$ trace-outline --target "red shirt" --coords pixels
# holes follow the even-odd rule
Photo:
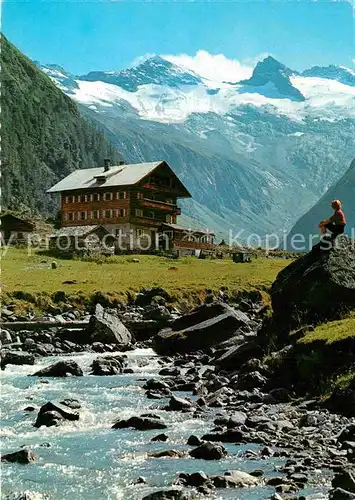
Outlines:
[[[346,225],[346,218],[342,210],[336,210],[333,215],[329,220],[337,225]]]

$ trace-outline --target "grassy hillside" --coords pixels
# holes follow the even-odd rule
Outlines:
[[[260,257],[247,264],[234,264],[231,259],[219,260],[201,260],[194,258],[185,258],[177,261],[155,256],[139,255],[139,262],[134,262],[132,256],[109,257],[102,263],[73,260],[57,260],[57,269],[51,269],[51,263],[53,259],[33,252],[29,256],[26,249],[10,248],[2,254],[2,283],[5,302],[17,297],[51,296],[59,291],[64,291],[67,296],[75,297],[84,301],[97,292],[107,295],[125,303],[129,294],[139,291],[143,287],[159,286],[164,288],[174,297],[176,304],[189,306],[202,300],[210,291],[217,292],[222,286],[227,287],[230,294],[257,291],[263,292],[267,291],[278,272],[290,262],[285,259],[268,259]],[[64,284],[63,281],[77,281],[72,284]]]
[[[1,41],[2,70],[1,75],[2,92],[1,99],[2,125],[2,206],[18,210],[22,207],[30,207],[33,211],[45,214],[54,213],[57,208],[57,200],[45,194],[46,189],[76,168],[91,167],[102,163],[104,157],[109,157],[114,161],[119,160],[119,153],[107,140],[90,121],[82,118],[75,103],[55,86],[51,80],[44,74],[26,57],[13,46],[3,35]]]

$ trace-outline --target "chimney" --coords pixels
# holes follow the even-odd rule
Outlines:
[[[110,167],[110,159],[106,158],[105,160],[104,158],[104,172],[105,172],[109,171]]]
[[[125,162],[126,161],[122,160],[118,162],[120,163],[119,164],[120,166],[125,164]]]

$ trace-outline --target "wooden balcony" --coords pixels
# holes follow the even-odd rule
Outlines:
[[[153,200],[146,198],[144,198],[141,202],[141,206],[151,208],[162,210],[163,210],[169,213],[173,213],[177,215],[181,215],[181,209],[175,204],[165,202],[157,200]]]
[[[172,241],[173,247],[174,248],[178,248],[208,250],[214,250],[215,248],[214,244],[195,241],[189,241],[185,239],[175,239]]]
[[[159,227],[166,221],[155,219],[156,218],[141,217],[131,217],[130,222],[131,222],[135,224],[150,226]]]
[[[177,187],[172,187],[165,185],[161,184],[149,183],[145,183],[141,185],[142,188],[153,191],[157,191],[162,193],[166,192],[167,193],[175,193],[173,194],[178,195],[181,193],[181,189]]]

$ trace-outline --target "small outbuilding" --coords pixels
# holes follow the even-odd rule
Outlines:
[[[63,227],[50,236],[50,243],[52,248],[56,247],[60,250],[78,250],[87,249],[88,251],[95,250],[107,251],[109,253],[113,253],[113,247],[116,239],[106,228],[101,225],[89,225],[87,226],[81,226]]]
[[[0,216],[1,228],[1,239],[3,243],[7,245],[23,243],[27,243],[31,238],[35,229],[35,225],[34,224],[12,214],[8,213]]]
[[[215,247],[214,243],[215,233],[211,231],[198,229],[193,229],[176,224],[170,223],[163,223],[159,232],[159,241],[162,249],[167,247],[172,250],[176,251],[181,255],[189,255],[194,254],[199,256],[202,251],[214,251]]]
[[[233,253],[232,259],[233,257],[233,262],[238,263],[242,263],[251,262],[252,258],[251,254],[247,252],[235,252],[237,253]]]

